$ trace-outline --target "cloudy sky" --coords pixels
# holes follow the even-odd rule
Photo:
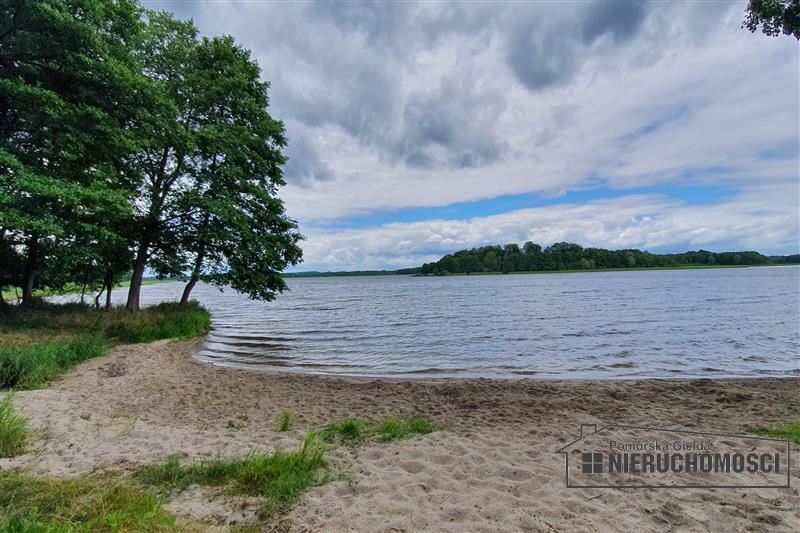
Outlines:
[[[562,240],[610,248],[634,247],[656,251],[756,249],[765,253],[798,253],[800,198],[799,153],[800,93],[798,43],[791,37],[770,38],[741,29],[746,2],[627,2],[605,1],[486,3],[326,2],[316,3],[149,1],[147,7],[174,11],[180,18],[192,18],[204,35],[230,34],[253,52],[271,86],[271,113],[285,122],[289,140],[286,186],[281,194],[305,235],[303,271],[412,267],[456,250],[474,246],[531,240],[545,245]]]

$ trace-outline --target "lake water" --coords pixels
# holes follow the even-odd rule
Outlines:
[[[290,290],[269,303],[252,301],[228,289],[223,293],[211,286],[199,285],[192,295],[213,312],[213,327],[198,357],[204,361],[247,368],[350,375],[413,377],[499,377],[580,378],[797,376],[800,372],[800,268],[789,266],[734,269],[649,271],[446,277],[361,277],[288,279]],[[179,297],[183,285],[171,283],[145,286],[142,295],[144,304]],[[126,291],[117,290],[114,295],[121,304]]]

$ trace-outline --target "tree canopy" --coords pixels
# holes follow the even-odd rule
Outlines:
[[[31,303],[35,287],[57,289],[72,284],[108,291],[125,272],[133,273],[126,307],[137,311],[142,278],[147,270],[162,275],[187,276],[186,300],[198,279],[231,286],[256,298],[269,299],[285,287],[279,274],[287,266],[301,261],[297,224],[287,216],[279,196],[286,141],[283,124],[268,113],[268,84],[262,81],[260,67],[231,36],[200,38],[192,22],[176,20],[170,13],[145,10],[135,0],[0,0],[0,286],[21,286],[23,303]]]
[[[750,0],[746,12],[746,16],[743,26],[752,32],[760,30],[766,35],[770,36],[789,35],[800,40],[800,0]]]

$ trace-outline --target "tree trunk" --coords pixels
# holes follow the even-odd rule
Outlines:
[[[0,312],[8,307],[8,305],[3,296],[2,287],[1,285],[0,288]]]
[[[137,312],[140,307],[140,294],[145,266],[146,268],[148,243],[142,242],[137,253],[134,269],[130,284],[126,306],[126,310]]]
[[[33,236],[29,242],[28,250],[24,272],[23,290],[22,305],[31,305],[33,302],[33,291],[35,283],[35,279],[38,248],[35,235]]]
[[[191,292],[196,284],[198,280],[194,278],[191,278],[185,287],[182,296],[180,303],[181,307],[187,307],[188,303]]]
[[[98,293],[94,299],[95,307],[96,310],[99,310],[100,306],[100,305],[99,301],[105,290],[105,284]]]
[[[197,256],[190,280],[186,285],[184,289],[180,303],[181,307],[187,307],[190,295],[198,280],[204,259],[204,252],[200,252]]]
[[[110,269],[106,273],[105,281],[106,295],[106,301],[105,308],[109,311],[112,307],[112,296],[111,294],[113,286],[113,273]]]

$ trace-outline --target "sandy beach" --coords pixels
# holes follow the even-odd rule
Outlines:
[[[800,468],[792,464],[792,487],[780,489],[582,490],[565,487],[563,456],[554,451],[574,439],[579,423],[647,425],[658,419],[677,429],[742,433],[746,428],[796,420],[800,409],[799,380],[574,381],[428,380],[413,381],[341,378],[252,372],[199,363],[192,356],[200,341],[165,342],[117,347],[109,355],[81,364],[42,390],[19,392],[16,405],[30,418],[33,438],[28,454],[0,461],[0,468],[23,468],[33,473],[62,476],[95,471],[127,471],[177,454],[187,459],[247,454],[252,449],[294,448],[306,434],[344,417],[427,416],[446,429],[401,442],[333,448],[330,460],[350,478],[310,490],[291,511],[273,522],[276,529],[298,531],[544,531],[567,530],[597,531],[654,530],[697,531],[791,531],[800,527]],[[171,512],[206,522],[214,530],[248,519],[257,512],[259,502],[192,488],[176,497],[166,506]],[[295,429],[282,433],[275,428],[276,416],[286,409],[296,413]],[[238,430],[227,427],[230,420],[245,427]]]

